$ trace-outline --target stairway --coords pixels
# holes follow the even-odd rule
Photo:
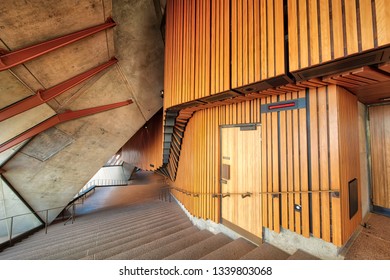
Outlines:
[[[185,129],[189,120],[192,116],[195,109],[185,109],[180,111],[172,110],[168,110],[165,115],[164,126],[163,158],[163,166],[159,167],[156,171],[157,173],[169,178],[174,181],[176,177],[179,161],[181,151],[182,139],[184,136]]]
[[[292,256],[269,244],[262,244],[259,248],[243,238],[233,240],[221,233],[215,235],[206,230],[200,230],[192,224],[176,202],[169,203],[158,200],[154,200],[143,203],[138,203],[89,214],[77,218],[74,224],[63,225],[63,223],[58,223],[50,226],[47,235],[43,230],[36,233],[19,243],[0,252],[0,259],[15,260],[66,260],[85,259],[92,260],[97,259],[101,260],[140,259],[146,260],[159,259],[185,259],[189,260],[200,259],[210,260],[220,259],[224,260],[245,259],[312,259],[314,257],[299,251]]]

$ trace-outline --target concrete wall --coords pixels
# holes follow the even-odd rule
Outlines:
[[[0,165],[6,171],[3,175],[34,210],[65,206],[89,180],[162,106],[160,91],[163,87],[163,71],[164,47],[159,27],[160,23],[156,17],[153,0],[142,1],[136,0],[77,0],[49,1],[44,0],[28,1],[17,0],[13,1],[0,1],[0,48],[11,51],[54,38],[103,23],[109,17],[113,17],[117,26],[84,39],[44,55],[29,62],[0,73],[0,109],[5,107],[33,94],[40,89],[47,89],[74,76],[105,62],[114,56],[119,60],[117,64],[86,81],[38,108],[31,110],[0,123],[0,144],[51,116],[69,110],[78,110],[132,99],[133,104],[113,110],[67,122],[38,135],[19,150],[13,149],[0,154]],[[49,220],[53,220],[61,210],[50,212]],[[0,208],[4,207],[4,202],[0,202]]]

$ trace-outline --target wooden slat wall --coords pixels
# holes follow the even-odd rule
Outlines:
[[[211,95],[230,90],[230,0],[216,0],[211,2],[211,25],[211,91],[203,96]]]
[[[390,19],[387,0],[320,0],[316,1],[296,0],[288,0],[289,51],[289,63],[290,71],[294,71],[346,56],[390,44],[390,35],[387,28],[390,24]]]
[[[348,185],[349,177],[358,177],[358,150],[355,142],[348,145],[350,137],[346,136],[355,134],[354,126],[357,122],[356,99],[344,89],[334,85],[325,87],[310,89],[208,109],[196,112],[187,127],[182,150],[175,186],[191,192],[219,193],[219,172],[220,144],[219,125],[261,122],[262,133],[262,178],[262,192],[281,192],[278,196],[262,195],[262,216],[264,226],[278,233],[282,227],[307,237],[311,235],[340,246],[346,241],[361,219],[360,213],[352,220],[347,219],[348,207]],[[190,212],[196,216],[219,222],[219,199],[208,196],[197,198],[175,191],[174,193]],[[260,105],[290,99],[306,98],[308,108],[261,114]],[[341,190],[341,197],[331,196],[330,190]],[[301,212],[294,211],[294,203],[302,206]],[[350,108],[343,112],[342,108]],[[357,141],[358,137],[351,141]]]
[[[122,160],[133,165],[145,170],[155,170],[162,165],[163,144],[163,121],[162,110],[148,121],[147,128],[141,127],[137,133],[122,147],[121,154]],[[154,167],[150,166],[154,164]]]
[[[284,54],[284,25],[283,0],[232,0],[232,10],[231,14],[232,30],[232,35],[231,46],[232,52],[231,56],[232,66],[232,88],[242,87],[242,86],[268,79],[285,73]]]
[[[210,194],[197,197],[192,197],[178,191],[173,191],[174,194],[194,216],[212,220],[216,222],[220,222],[220,199],[211,197],[211,193],[220,193],[220,187],[219,178],[220,138],[219,125],[260,122],[260,99],[208,109],[196,112],[189,122],[186,128],[185,136],[183,140],[182,148],[176,181],[172,183],[178,188],[184,189],[189,192],[197,192]]]
[[[165,54],[164,101],[164,108],[168,108],[175,105],[202,98],[229,90],[230,86],[230,1],[226,0],[219,0],[213,1],[201,0],[177,1],[169,0],[167,4],[166,41]]]
[[[371,155],[372,165],[372,173],[373,205],[385,208],[390,208],[390,105],[384,106],[373,106],[369,108],[370,124]]]
[[[360,224],[362,219],[361,194],[361,189],[359,153],[359,139],[358,116],[358,108],[357,97],[339,86],[337,90],[339,127],[338,135],[339,139],[339,154],[340,158],[339,162],[339,166],[331,166],[339,169],[340,176],[341,202],[341,215],[340,220],[335,220],[334,223],[342,225],[342,228],[338,227],[342,232],[336,232],[337,237],[340,233],[342,237],[339,243],[344,243],[352,234]],[[349,192],[348,183],[356,177],[358,184],[358,211],[350,220],[349,213]],[[335,182],[332,187],[336,189],[339,185]]]
[[[168,0],[167,7],[164,96],[164,108],[206,97],[257,82],[285,74],[284,23],[283,0],[217,0],[213,1],[201,0],[178,1]]]

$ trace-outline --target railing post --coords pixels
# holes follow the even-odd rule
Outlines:
[[[11,217],[10,230],[9,244],[12,245],[12,237],[13,231],[12,233],[13,229],[13,217]]]
[[[50,210],[46,210],[45,221],[45,234],[47,234],[48,228],[48,211]]]

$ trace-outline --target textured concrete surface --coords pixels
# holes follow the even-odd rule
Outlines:
[[[127,82],[128,87],[132,90],[135,99],[143,115],[146,119],[150,119],[162,106],[162,100],[160,97],[160,92],[163,88],[163,75],[164,47],[160,30],[160,22],[157,21],[153,0],[113,0],[113,18],[118,23],[114,37],[116,55],[119,60],[119,66]]]
[[[116,22],[117,26],[74,43],[4,72],[0,72],[0,108],[5,107],[32,94],[38,90],[48,88],[102,63],[115,56],[119,59],[119,63],[52,100],[46,105],[33,109],[0,124],[1,136],[1,143],[17,135],[54,114],[69,110],[77,110],[132,99],[134,103],[124,107],[58,125],[56,129],[73,141],[63,143],[48,157],[38,158],[30,155],[42,154],[46,146],[51,148],[55,138],[47,138],[46,142],[32,141],[15,153],[15,149],[0,154],[0,159],[5,162],[12,154],[16,155],[3,167],[7,171],[4,175],[12,185],[35,210],[64,206],[83,186],[122,146],[163,104],[159,95],[163,85],[163,44],[155,11],[153,0],[144,1],[100,0],[67,0],[56,2],[42,0],[32,1],[0,1],[0,48],[10,51],[28,46],[103,23],[111,15]],[[62,209],[50,213],[50,219],[54,218]]]
[[[345,255],[345,259],[350,260],[390,260],[390,218],[388,217],[376,214],[370,213],[368,219],[366,223],[367,227],[363,228]]]
[[[291,255],[300,249],[321,259],[342,259],[342,256],[339,255],[339,248],[333,244],[314,237],[307,238],[285,229],[281,229],[280,233],[277,233],[266,228],[264,230],[264,241],[269,243],[283,250]]]

